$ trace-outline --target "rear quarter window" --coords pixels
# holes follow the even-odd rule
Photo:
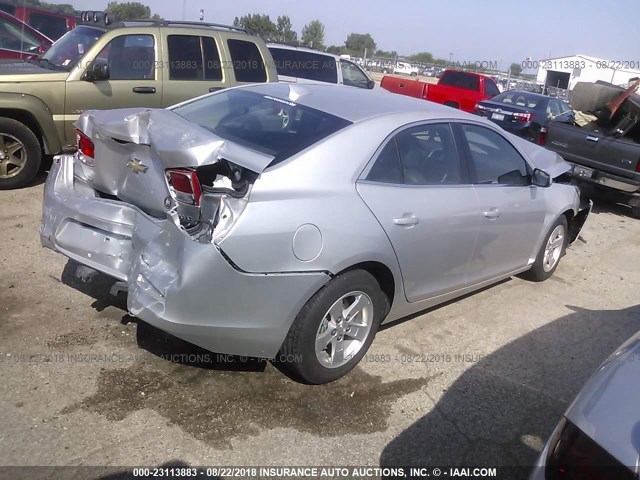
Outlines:
[[[241,82],[259,83],[267,81],[267,77],[264,60],[256,44],[249,41],[233,39],[229,39],[227,42],[230,53],[232,66],[236,81]]]

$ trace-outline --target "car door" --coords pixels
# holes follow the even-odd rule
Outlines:
[[[518,150],[501,134],[490,128],[474,124],[458,123],[453,126],[459,131],[463,150],[468,159],[475,198],[475,216],[481,220],[478,230],[478,236],[473,257],[468,267],[470,281],[475,284],[508,273],[513,272],[527,265],[543,224],[546,210],[543,189],[530,184],[532,169]]]
[[[163,35],[167,53],[167,63],[162,65],[163,88],[162,101],[162,106],[169,106],[191,98],[222,89],[229,83],[230,70],[230,66],[221,61],[219,42],[219,36],[213,31],[209,34],[189,34],[186,30],[184,34],[177,34],[171,33]]]
[[[65,106],[65,134],[68,142],[73,140],[73,125],[82,111],[90,109],[108,109],[132,107],[161,107],[162,83],[158,67],[161,56],[158,45],[158,35],[151,34],[148,29],[142,33],[133,32],[116,36],[109,41],[94,58],[84,57],[68,78]],[[84,73],[98,63],[106,63],[109,67],[109,79],[101,81],[88,81],[84,79]]]
[[[406,299],[411,303],[463,288],[468,282],[466,270],[474,249],[479,219],[476,214],[474,190],[468,182],[468,173],[459,156],[450,125],[446,123],[434,123],[409,127],[397,132],[382,145],[377,155],[357,184],[357,190],[385,231],[393,247],[401,269]]]

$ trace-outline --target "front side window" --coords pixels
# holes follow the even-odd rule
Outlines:
[[[109,68],[109,80],[132,80],[155,79],[155,60],[154,39],[152,35],[134,34],[136,35],[123,35],[115,38],[108,43],[98,55],[95,61],[108,63]]]
[[[351,86],[361,88],[369,88],[369,79],[359,67],[351,62],[343,60],[341,60],[340,63],[343,79],[343,84],[347,86]]]
[[[222,80],[222,67],[217,46],[214,38],[205,36],[187,35],[169,35],[167,39],[169,55],[169,78],[172,80],[199,80],[218,81]]]
[[[472,169],[475,173],[475,184],[529,185],[529,171],[526,162],[516,149],[502,136],[488,128],[474,125],[461,125],[470,152]]]
[[[222,138],[274,157],[273,163],[278,163],[351,124],[348,120],[284,99],[245,90],[229,90],[189,102],[173,109],[175,113],[203,127]]]
[[[243,40],[229,39],[227,43],[230,51],[231,61],[236,81],[241,82],[248,82],[255,83],[266,82],[267,78],[265,67],[265,63],[256,44],[252,42]]]

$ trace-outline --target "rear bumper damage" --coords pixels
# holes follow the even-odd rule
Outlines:
[[[295,317],[309,298],[328,281],[328,274],[321,272],[299,273],[250,273],[241,271],[227,261],[223,253],[212,243],[200,243],[195,241],[169,218],[159,219],[150,216],[131,204],[98,197],[93,189],[79,177],[74,175],[74,155],[56,156],[45,186],[41,239],[43,245],[89,267],[111,276],[126,284],[128,292],[127,307],[131,314],[164,331],[214,352],[228,354],[270,358],[275,357]]]

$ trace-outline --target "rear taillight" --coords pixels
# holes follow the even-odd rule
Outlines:
[[[547,140],[547,128],[545,127],[541,127],[541,128],[538,135],[538,144],[541,145],[545,145]]]
[[[474,113],[479,114],[483,114],[487,109],[486,107],[480,104],[476,104],[474,108]]]
[[[81,162],[86,164],[90,166],[94,165],[95,150],[95,146],[92,140],[80,130],[76,129],[75,132],[76,144],[78,151],[78,158]]]
[[[199,206],[201,195],[201,186],[199,180],[195,171],[187,169],[169,169],[165,172],[168,184],[176,200],[183,203]]]
[[[546,461],[545,478],[549,480],[560,480],[564,479],[571,480],[579,479],[592,480],[631,480],[635,477],[631,470],[624,465],[568,420],[563,419],[560,426],[561,430],[558,436],[553,439]]]
[[[635,170],[640,173],[640,161],[639,159]]]
[[[525,123],[528,122],[533,121],[533,117],[534,117],[532,113],[523,113],[515,112],[511,115],[519,122]]]

